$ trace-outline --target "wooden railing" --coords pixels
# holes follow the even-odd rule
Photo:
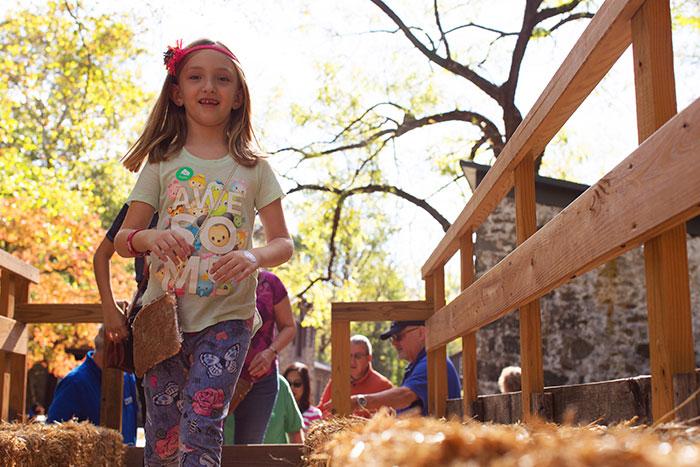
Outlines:
[[[477,393],[476,332],[482,327],[519,308],[522,376],[522,408],[525,419],[539,411],[544,390],[539,298],[560,285],[644,243],[652,385],[652,412],[655,420],[674,408],[673,377],[694,371],[694,357],[688,273],[685,221],[700,213],[700,101],[696,101],[676,116],[676,106],[669,2],[665,0],[609,0],[604,3],[508,143],[471,198],[421,270],[427,287],[424,305],[430,308],[427,343],[429,382],[429,413],[444,416],[447,390],[445,344],[461,336],[463,348],[463,413],[470,416]],[[534,161],[631,43],[633,48],[639,148],[547,224],[537,232],[534,180]],[[511,189],[515,189],[517,248],[475,281],[474,275],[472,235]],[[335,397],[349,397],[349,383],[346,370],[347,351],[342,312],[349,304],[334,304],[332,313],[333,333],[333,396],[340,413],[347,413],[349,406]],[[449,303],[445,303],[444,266],[458,250],[461,258],[461,293]],[[376,305],[365,304],[368,311]]]
[[[37,304],[29,303],[29,283],[39,284],[39,271],[32,266],[0,249],[0,376],[2,376],[2,392],[0,392],[0,420],[26,420],[26,382],[27,324],[38,323],[101,323],[103,319],[100,304]],[[123,372],[105,368],[102,372],[102,385],[100,425],[121,431]]]

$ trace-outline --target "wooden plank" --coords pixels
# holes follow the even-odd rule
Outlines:
[[[350,383],[350,322],[332,317],[331,325],[332,359],[332,397],[334,410],[336,415],[346,416],[351,414],[350,399],[351,392]]]
[[[123,386],[124,378],[124,374],[121,370],[112,368],[103,368],[102,371],[100,408],[100,425],[121,432],[122,426]]]
[[[678,373],[673,376],[674,400],[674,407],[676,408],[675,419],[679,421],[693,420],[697,421],[697,417],[700,416],[700,397],[696,393],[700,388],[700,374],[694,371],[690,373]]]
[[[646,243],[644,247],[650,351],[650,362],[652,377],[652,410],[655,421],[674,408],[673,376],[677,373],[689,373],[695,368],[692,328],[685,225],[680,225]],[[632,28],[638,136],[641,143],[676,113],[675,79],[674,79],[670,8],[669,2],[662,0],[648,0],[632,19]]]
[[[544,387],[544,381],[542,355],[541,318],[539,303],[539,297],[520,307],[519,314],[521,377],[522,390],[521,395],[524,420],[530,420],[533,415],[544,417],[544,413],[531,413],[533,399],[543,403],[534,406],[546,408],[543,398],[535,399],[535,395],[541,395]],[[522,244],[537,231],[535,191],[535,171],[533,158],[528,157],[519,164],[514,173],[516,216],[516,235],[518,244]]]
[[[19,321],[26,323],[103,323],[103,318],[101,304],[97,303],[85,304],[68,304],[64,303],[60,304],[48,304],[27,303],[15,305],[15,318]]]
[[[381,321],[404,320],[426,320],[433,313],[432,304],[426,301],[381,301],[379,302],[336,302],[332,303],[332,316],[337,317],[339,319],[351,321]]]
[[[700,162],[700,98],[649,138],[627,158],[521,245],[428,320],[431,330],[428,336],[428,348],[432,349],[468,332],[478,329],[573,278],[629,250],[700,213]]]
[[[689,373],[695,370],[695,361],[689,288],[685,225],[682,224],[644,244],[644,249],[647,297],[650,363],[652,379],[652,405],[653,419],[657,420],[674,408],[674,399],[673,376],[679,373]]]
[[[25,324],[15,320],[0,315],[0,351],[14,352],[20,354],[26,354],[27,350],[27,343],[28,339]]]
[[[438,417],[444,417],[446,412],[446,401],[448,396],[448,392],[446,352],[446,346],[442,345],[427,352],[428,381],[429,379],[428,392],[428,414]],[[438,311],[445,303],[445,282],[444,267],[434,272],[432,281],[433,285],[434,309]],[[431,329],[427,326],[427,333],[430,334]]]
[[[10,421],[9,412],[11,388],[11,376],[8,366],[9,366],[8,353],[0,351],[0,382],[2,386],[0,389],[0,420],[5,421]]]
[[[10,420],[26,422],[26,398],[27,376],[27,370],[26,355],[11,353],[7,353],[6,356],[9,364],[10,384],[11,384],[9,396],[9,411],[8,415]]]
[[[34,267],[15,257],[4,250],[0,249],[0,269],[7,270],[36,284],[39,282],[39,270]]]
[[[477,351],[477,346],[476,333],[472,332],[462,336],[462,374],[463,402],[462,413],[464,417],[472,418],[474,416],[473,409],[473,402],[478,399]],[[460,249],[460,279],[461,291],[467,288],[474,282],[473,244],[472,231],[470,230],[461,238]]]
[[[303,465],[301,456],[305,455],[305,448],[303,444],[283,444],[281,445],[226,445],[222,447],[222,458],[221,467],[260,466],[279,466],[290,467]],[[125,463],[125,467],[139,467],[143,466],[143,447],[129,447],[127,451]]]
[[[16,285],[17,281],[14,273],[7,271],[2,271],[0,277],[0,316],[4,316],[10,318],[14,318],[15,307]]]
[[[492,168],[488,172],[468,203],[442,239],[422,268],[422,276],[426,277],[441,264],[445,264],[459,247],[459,240],[467,230],[478,227],[512,188],[512,172],[522,159],[540,154],[551,140],[605,75],[631,42],[629,21],[644,0],[605,1],[523,121],[509,140]]]

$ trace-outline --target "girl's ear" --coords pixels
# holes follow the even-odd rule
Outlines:
[[[243,93],[241,88],[239,86],[239,88],[233,100],[232,106],[232,110],[236,110],[240,108],[242,105],[243,97]]]
[[[170,95],[171,99],[176,105],[181,107],[184,103],[184,99],[183,99],[181,90],[177,84],[172,84],[171,86]]]

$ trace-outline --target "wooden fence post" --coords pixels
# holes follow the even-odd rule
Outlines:
[[[0,351],[0,419],[8,421],[15,420],[26,421],[26,380],[27,376],[26,355],[7,351]],[[28,280],[4,268],[0,273],[0,315],[9,318],[14,318],[15,305],[28,302]],[[27,332],[25,328],[22,332],[26,336]]]
[[[652,380],[652,417],[656,420],[674,408],[673,375],[693,372],[695,368],[688,275],[688,266],[685,224],[681,224],[644,244],[650,353]],[[638,138],[641,143],[676,113],[676,103],[671,32],[670,6],[668,0],[647,0],[632,19],[632,34],[638,131]]]
[[[473,404],[478,398],[477,359],[477,350],[476,331],[462,336],[462,385],[463,389],[462,408],[463,417],[468,418],[474,417]],[[461,272],[460,277],[462,291],[474,282],[473,245],[472,232],[470,228],[460,240],[460,256]]]
[[[351,415],[350,397],[351,395],[350,380],[350,321],[332,317],[331,341],[332,343],[332,396],[333,406],[336,415],[343,416]]]
[[[522,395],[522,405],[523,419],[528,420],[533,415],[538,415],[532,411],[533,394],[542,393],[544,388],[543,377],[541,322],[539,299],[534,300],[522,306],[519,311]],[[517,244],[521,244],[537,231],[535,188],[535,174],[533,157],[527,155],[516,168],[514,172],[514,178],[516,213],[516,222]],[[521,272],[527,275],[527,270]]]
[[[436,417],[444,417],[446,413],[446,403],[448,395],[446,352],[446,345],[443,345],[427,353],[428,385],[428,413]],[[445,295],[444,264],[433,273],[431,282],[433,290],[433,312],[437,311],[445,305]],[[428,334],[431,331],[427,329]]]

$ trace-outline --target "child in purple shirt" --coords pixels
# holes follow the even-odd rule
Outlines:
[[[235,420],[234,444],[262,444],[265,433],[278,391],[277,366],[277,354],[293,340],[296,332],[296,326],[285,286],[275,274],[261,269],[258,276],[258,284],[256,290],[256,307],[262,319],[262,326],[252,339],[240,378],[253,383],[251,389],[229,417]]]

